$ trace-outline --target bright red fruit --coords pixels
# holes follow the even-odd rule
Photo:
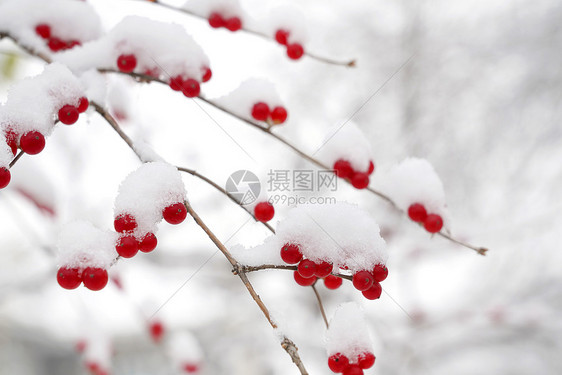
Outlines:
[[[424,221],[424,227],[428,232],[433,233],[439,232],[442,228],[443,226],[443,222],[442,217],[436,214],[428,214]]]
[[[137,228],[137,224],[136,220],[133,215],[127,214],[120,214],[115,218],[114,223],[114,227],[116,231],[120,233],[132,231]]]
[[[274,216],[275,210],[274,212],[274,208],[272,204],[268,202],[259,202],[254,208],[254,213],[256,220],[260,221],[261,222],[267,222],[271,220]]]
[[[130,258],[134,256],[138,253],[138,243],[134,236],[124,236],[119,238],[117,242],[115,247],[118,254],[124,258]]]
[[[287,56],[291,59],[296,60],[302,57],[304,53],[304,49],[303,49],[302,45],[301,45],[297,43],[295,43],[287,45]]]
[[[351,178],[351,185],[357,189],[363,189],[367,187],[368,187],[370,181],[369,180],[369,174],[359,172],[354,174]]]
[[[5,136],[7,145],[11,148],[13,155],[15,156],[17,152],[17,142],[18,136],[12,129],[8,128],[5,132]]]
[[[79,100],[78,111],[79,113],[83,113],[87,110],[89,106],[89,102],[87,98],[85,97],[81,97]]]
[[[315,276],[316,266],[316,264],[312,261],[307,259],[303,259],[299,264],[297,268],[298,273],[304,278],[310,278],[314,276]]]
[[[365,369],[371,368],[374,364],[376,359],[373,353],[367,352],[362,352],[358,357],[358,364],[360,368]]]
[[[210,26],[214,28],[219,28],[225,26],[225,21],[222,16],[218,13],[215,12],[210,14],[208,21]]]
[[[374,281],[373,276],[371,273],[365,270],[361,270],[363,271],[356,272],[353,276],[352,281],[354,286],[357,290],[364,291],[368,289],[372,286]]]
[[[198,364],[191,363],[187,363],[183,365],[183,368],[184,372],[189,373],[195,373],[199,371],[199,367]]]
[[[5,188],[9,183],[11,179],[11,174],[8,168],[3,167],[1,168],[0,169],[0,189]]]
[[[363,296],[368,299],[371,300],[379,299],[382,293],[382,289],[381,285],[377,282],[375,281],[369,289],[362,291]]]
[[[93,291],[98,291],[102,289],[107,285],[108,281],[108,274],[106,270],[101,268],[93,267],[89,267],[83,270],[82,279],[85,287]]]
[[[182,89],[183,83],[183,79],[182,77],[178,75],[179,76],[172,77],[169,84],[170,88],[175,91],[181,91]]]
[[[64,105],[58,112],[58,117],[60,121],[61,122],[66,125],[70,125],[75,124],[79,117],[79,109],[71,105]]]
[[[341,278],[333,275],[328,275],[328,276],[324,278],[324,283],[325,287],[331,290],[333,290],[337,289],[342,285],[343,281]]]
[[[280,29],[276,31],[275,35],[275,39],[279,44],[286,45],[288,41],[289,31],[281,29]]]
[[[198,82],[194,79],[190,78],[182,82],[181,90],[184,95],[189,98],[197,97],[199,95],[200,91],[200,87],[199,82]]]
[[[331,355],[328,359],[328,365],[331,370],[336,373],[340,373],[344,371],[349,365],[349,359],[344,355],[340,353],[338,353]]]
[[[212,76],[212,72],[210,68],[209,67],[205,67],[204,69],[204,73],[202,78],[202,82],[208,82],[211,78]]]
[[[271,119],[274,124],[280,124],[285,122],[288,116],[288,114],[285,108],[281,106],[276,106],[271,112]]]
[[[79,270],[76,268],[60,267],[57,273],[57,280],[59,284],[62,288],[69,289],[69,290],[77,288],[82,282],[82,276]]]
[[[304,277],[300,275],[298,271],[294,271],[294,278],[298,285],[305,286],[309,286],[313,285],[317,278],[314,276],[307,278]]]
[[[296,264],[300,262],[302,260],[303,256],[298,245],[294,244],[290,244],[286,243],[282,248],[280,253],[281,257],[286,263],[291,264]]]
[[[352,364],[344,370],[342,374],[345,375],[363,375],[364,373],[360,366],[356,364]]]
[[[347,160],[339,159],[334,164],[333,168],[337,176],[341,178],[351,178],[354,173],[354,171],[351,165]]]
[[[321,261],[317,263],[316,262],[315,276],[322,278],[326,277],[331,274],[331,273],[333,269],[333,265],[330,263],[322,261]]]
[[[36,26],[35,29],[36,34],[40,36],[41,38],[46,39],[50,38],[51,34],[51,29],[49,25],[47,24],[40,24]]]
[[[137,60],[135,55],[133,54],[122,54],[118,57],[117,62],[117,66],[120,71],[125,73],[129,73],[133,72],[137,64]]]
[[[375,281],[380,282],[384,281],[387,278],[388,274],[388,270],[386,266],[382,264],[377,264],[373,269],[372,273]]]
[[[51,51],[56,52],[60,51],[66,48],[66,43],[62,40],[56,37],[50,37],[48,41],[48,46]]]
[[[425,208],[422,204],[418,203],[414,203],[409,206],[408,211],[408,215],[410,219],[416,222],[422,222],[426,219],[427,215],[427,213]]]
[[[158,321],[156,321],[151,323],[149,328],[151,337],[152,339],[155,343],[159,343],[161,340],[164,334],[164,327],[162,323]]]
[[[20,142],[20,146],[23,151],[28,154],[33,155],[40,153],[44,149],[45,145],[45,140],[44,136],[40,133],[36,131],[31,131],[26,133],[21,137]]]
[[[164,220],[171,224],[179,224],[184,221],[187,216],[187,210],[184,204],[179,202],[168,206],[163,210],[163,216]]]
[[[227,19],[225,23],[225,26],[228,30],[233,32],[241,29],[242,25],[241,19],[237,17],[234,17]]]
[[[263,102],[259,102],[255,104],[254,105],[251,113],[253,118],[259,121],[265,121],[268,119],[270,112],[269,106],[265,103]]]
[[[140,251],[143,252],[147,253],[152,251],[156,248],[157,244],[157,240],[156,236],[152,233],[147,233],[142,239],[138,245]]]
[[[375,168],[374,162],[370,161],[369,162],[368,175],[370,175],[374,172]]]

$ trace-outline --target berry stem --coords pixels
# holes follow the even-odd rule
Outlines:
[[[327,330],[328,328],[329,330],[329,324],[326,315],[321,298],[316,288],[316,281],[311,287],[313,290],[317,299],[320,311],[324,321]]]

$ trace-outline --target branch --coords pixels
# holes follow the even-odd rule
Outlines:
[[[347,61],[339,61],[324,57],[313,54],[305,50],[304,54],[315,60],[328,64],[341,66],[352,67],[356,67],[356,61],[355,59]],[[171,10],[177,12],[204,20],[207,22],[207,18],[187,9],[178,7],[163,3],[158,0],[140,0],[142,1],[149,2]],[[252,35],[271,41],[275,41],[270,36],[264,33],[259,31],[246,28],[239,29],[251,35]]]
[[[246,274],[241,266],[211,230],[206,225],[194,210],[187,200],[185,204],[188,211],[198,225],[208,236],[211,240],[227,259],[236,271],[237,274],[252,297],[262,312],[273,329],[278,329],[277,324],[272,319],[269,311],[251,284]],[[308,374],[299,356],[297,347],[289,338],[284,335],[281,345],[291,358],[300,371],[302,375],[308,375]]]
[[[329,325],[325,312],[321,298],[315,286],[316,282],[311,286],[315,294],[320,310],[322,316],[327,330],[328,328],[329,330]]]
[[[241,266],[240,270],[245,273],[248,273],[263,270],[272,269],[289,270],[296,271],[298,266],[287,265],[283,265],[263,264],[265,265],[253,266],[246,266],[248,265]],[[352,280],[352,276],[338,273],[332,273],[333,276],[339,277],[343,279]]]

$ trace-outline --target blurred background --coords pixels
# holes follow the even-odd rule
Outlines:
[[[438,237],[433,238],[376,197],[341,183],[332,195],[367,209],[379,224],[390,254],[382,299],[368,302],[347,283],[335,292],[318,285],[329,318],[341,302],[358,301],[365,309],[377,361],[366,374],[437,375],[562,374],[562,318],[561,227],[562,169],[562,77],[560,57],[562,42],[562,4],[556,0],[378,1],[241,1],[242,8],[258,23],[279,3],[298,5],[306,17],[309,37],[305,50],[339,60],[357,59],[355,69],[326,64],[307,57],[291,62],[279,44],[241,32],[212,30],[205,21],[140,1],[91,0],[107,30],[129,13],[182,24],[210,56],[213,79],[202,88],[208,98],[224,96],[248,78],[263,77],[274,83],[289,112],[289,120],[274,131],[312,153],[330,128],[352,117],[371,143],[377,168],[370,186],[380,186],[385,171],[408,156],[428,158],[443,181],[451,217],[451,231],[456,238],[491,249],[485,257]],[[101,292],[61,289],[56,282],[56,246],[58,231],[71,220],[86,219],[103,229],[113,228],[113,203],[120,181],[140,165],[132,151],[94,111],[71,127],[57,127],[40,156],[24,156],[12,169],[13,181],[0,195],[0,374],[87,374],[84,359],[76,350],[77,343],[111,342],[111,374],[177,374],[165,347],[167,338],[183,332],[198,343],[190,346],[201,374],[298,374],[254,302],[222,256],[191,218],[179,226],[160,225],[157,251],[120,262],[109,271],[113,281]],[[160,84],[143,85],[115,76],[108,77],[109,108],[121,114],[123,131],[150,144],[156,152],[173,164],[193,168],[223,186],[231,172],[247,168],[265,179],[269,170],[311,169],[315,167],[269,136],[200,102],[208,115],[196,103]],[[297,286],[290,271],[263,271],[249,276],[284,333],[293,339],[310,374],[329,374],[323,340],[325,330],[312,289]],[[228,199],[195,178],[183,176],[193,207],[227,246],[260,244],[270,234]],[[44,65],[5,40],[0,43],[0,99],[4,102],[11,83],[41,72]],[[151,340],[149,325],[160,322],[165,330],[160,345]],[[272,223],[282,219],[289,207],[279,205]]]

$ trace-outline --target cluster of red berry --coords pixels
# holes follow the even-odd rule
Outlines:
[[[280,44],[286,46],[286,50],[287,56],[291,59],[296,60],[301,58],[304,54],[304,49],[302,45],[298,43],[289,43],[290,33],[288,30],[282,29],[278,29],[275,34],[275,40]]]
[[[96,291],[103,289],[108,284],[108,275],[107,270],[99,267],[86,267],[84,268],[61,266],[57,273],[57,281],[61,287],[69,290],[77,288],[81,284],[83,283],[85,287],[91,290]]]
[[[267,103],[263,102],[258,102],[253,105],[251,113],[252,116],[255,120],[267,122],[272,125],[277,125],[285,122],[288,116],[288,112],[285,108],[281,106],[277,106],[271,109]]]
[[[117,253],[124,258],[131,258],[137,254],[139,250],[146,253],[153,251],[157,245],[157,238],[153,233],[133,234],[138,225],[135,217],[127,213],[117,215],[114,221],[114,227],[117,232],[121,234],[115,246]],[[187,216],[187,211],[184,203],[178,202],[165,207],[162,212],[163,219],[172,224],[179,224],[184,221]]]
[[[346,160],[342,159],[338,159],[334,164],[333,168],[335,172],[338,177],[343,178],[351,182],[352,186],[358,189],[363,189],[368,187],[370,180],[370,175],[374,172],[375,168],[374,163],[370,160],[368,169],[366,172],[358,171],[354,170],[350,162]]]
[[[414,203],[409,206],[408,211],[408,215],[410,219],[416,222],[421,223],[428,232],[433,233],[437,233],[442,229],[443,225],[443,220],[441,216],[437,214],[428,214],[426,209],[423,204],[419,203]]]
[[[352,281],[353,285],[357,290],[361,291],[364,297],[370,300],[379,299],[382,293],[382,288],[380,283],[386,279],[388,275],[388,271],[387,267],[383,264],[378,264],[370,271],[366,270],[362,270],[355,273],[353,275]]]
[[[49,48],[52,52],[56,52],[73,48],[73,47],[81,45],[81,42],[78,40],[64,40],[52,35],[52,31],[50,25],[44,23],[38,24],[35,28],[35,33],[46,41]]]
[[[233,32],[240,30],[242,27],[242,22],[240,18],[235,16],[233,17],[226,18],[218,12],[212,12],[208,19],[209,25],[213,28],[219,28],[223,27]]]
[[[267,222],[271,220],[274,216],[275,212],[274,208],[272,204],[268,202],[259,202],[254,208],[254,215],[256,219],[257,220],[261,222]]]
[[[346,356],[340,353],[336,353],[332,355],[328,358],[328,365],[331,370],[335,373],[341,373],[344,375],[363,375],[363,370],[371,368],[374,364],[376,359],[373,353],[369,352],[363,352],[351,360]]]

